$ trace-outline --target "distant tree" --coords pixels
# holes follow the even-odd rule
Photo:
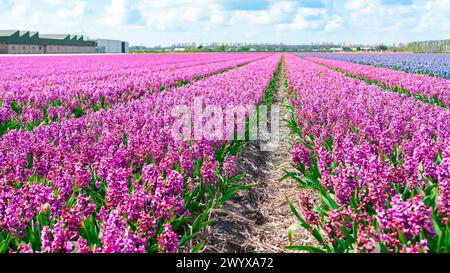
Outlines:
[[[384,45],[380,45],[376,47],[376,50],[379,51],[387,51],[388,49],[388,47]]]

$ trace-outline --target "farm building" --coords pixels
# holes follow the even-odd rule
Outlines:
[[[96,43],[93,41],[86,41],[83,36],[66,34],[56,35],[39,34],[38,32],[23,31],[15,30],[0,30],[0,54],[63,54],[86,53],[96,53]]]
[[[129,51],[129,46],[128,42],[118,40],[98,39],[96,41],[97,45],[96,50],[97,53],[128,53]]]

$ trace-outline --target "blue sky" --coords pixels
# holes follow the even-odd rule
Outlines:
[[[450,0],[299,0],[295,1],[251,0],[90,0],[0,0],[0,29],[17,29],[39,31],[43,33],[62,33],[85,34],[92,38],[96,37],[128,40],[133,45],[168,45],[181,42],[195,42],[199,43],[218,42],[262,42],[275,43],[280,42],[292,44],[326,42],[369,43],[394,43],[434,39],[450,39]]]

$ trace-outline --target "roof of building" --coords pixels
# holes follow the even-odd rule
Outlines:
[[[45,39],[49,39],[64,40],[70,38],[71,35],[67,34],[40,34],[40,38]]]
[[[122,42],[121,40],[111,39],[95,39],[95,41],[102,42]]]
[[[17,32],[19,31],[17,30],[0,30],[0,37],[7,37],[11,36]]]
[[[0,42],[10,44],[17,44],[36,45],[77,46],[96,46],[96,42],[84,40],[84,37],[80,35],[60,34],[40,34],[37,32],[24,31],[14,30],[0,30]]]

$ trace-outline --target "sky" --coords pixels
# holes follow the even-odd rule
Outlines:
[[[207,43],[214,42],[240,42],[297,44],[329,42],[374,44],[381,43],[389,44],[425,40],[450,39],[450,0],[285,0],[146,0],[0,0],[0,29],[17,29],[59,34],[65,33],[86,35],[91,38],[119,39],[129,41],[131,45],[164,46],[185,42]]]

